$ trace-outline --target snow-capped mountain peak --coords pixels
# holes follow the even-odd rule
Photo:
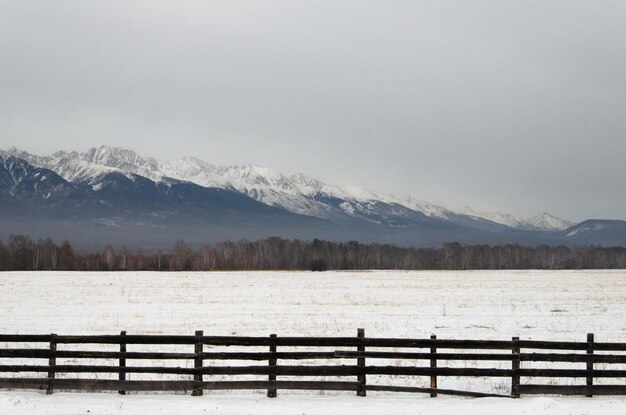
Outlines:
[[[533,217],[526,220],[525,223],[530,226],[543,230],[549,230],[553,231],[566,229],[574,225],[574,223],[570,221],[556,217],[547,213],[543,213]]]
[[[121,169],[110,167],[100,164],[94,163],[85,159],[82,154],[75,152],[70,153],[62,151],[57,152],[50,156],[37,156],[13,148],[8,152],[14,156],[25,160],[35,166],[52,170],[69,182],[91,182],[102,175],[113,172],[122,172]]]
[[[457,213],[452,210],[445,207],[428,202],[417,199],[411,196],[406,196],[402,197],[393,197],[392,200],[400,204],[422,213],[430,217],[447,219],[452,215]]]
[[[227,182],[221,177],[215,173],[216,166],[194,157],[188,157],[173,160],[160,164],[160,173],[162,177],[169,177],[189,181],[205,187],[218,187],[223,188],[228,186]]]
[[[500,212],[485,212],[477,211],[472,208],[468,206],[464,206],[460,207],[450,208],[450,210],[458,213],[478,218],[482,218],[493,222],[499,224],[507,226],[513,228],[523,228],[525,224],[524,220],[518,218],[508,213]]]
[[[145,159],[133,151],[117,147],[100,146],[99,148],[92,148],[79,156],[81,160],[90,163],[111,168],[114,168],[151,178],[156,178],[161,176],[158,161],[152,158]]]

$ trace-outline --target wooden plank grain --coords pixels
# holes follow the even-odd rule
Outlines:
[[[520,353],[520,361],[539,362],[579,362],[583,363],[587,362],[602,363],[626,363],[626,355],[586,354],[555,353],[554,353]]]
[[[430,358],[430,367],[433,368],[437,368],[438,364],[437,363],[437,348],[432,346],[429,353],[434,356]],[[434,390],[438,389],[437,388],[437,376],[435,375],[431,375],[430,380],[430,388]],[[431,392],[429,397],[433,398],[437,397],[437,393],[435,392]],[[431,339],[435,340],[436,339],[436,335],[432,334],[434,335],[431,335]]]
[[[626,377],[626,370],[605,370],[595,369],[590,371],[586,369],[540,369],[529,368],[525,369],[520,369],[520,375],[527,377],[561,378],[586,378],[590,377],[603,378],[622,378]]]
[[[203,364],[204,359],[200,356],[203,352],[203,344],[202,339],[203,335],[203,331],[196,331],[196,343],[194,346],[194,367],[195,371],[194,378],[195,383],[198,384],[202,383],[203,379],[203,375],[201,371]],[[202,396],[203,392],[202,388],[195,388],[192,392],[192,396]]]
[[[519,341],[519,337],[513,337],[512,340],[514,345],[512,349],[512,371],[513,373],[511,381],[511,396],[515,398],[519,398],[520,394],[518,388],[520,381],[520,360],[519,353],[520,355]]]
[[[49,382],[46,394],[53,394],[54,389],[53,386],[53,382],[55,378],[56,372],[54,368],[56,367],[56,353],[57,349],[56,334],[51,334],[50,339],[50,349],[48,371],[48,378]]]
[[[118,363],[119,361],[119,367],[122,368],[126,367],[126,358],[124,357],[120,357]],[[126,353],[126,343],[122,341],[120,341],[120,354],[125,353]],[[126,372],[120,372],[118,378],[122,383],[127,380],[126,379]],[[122,395],[125,395],[126,393],[125,389],[120,389],[119,388],[118,393]],[[121,331],[120,335],[122,338],[126,336],[126,331]]]
[[[432,368],[428,367],[374,366],[366,366],[365,370],[367,374],[384,375],[400,375],[423,376],[443,376],[474,377],[512,377],[513,371],[509,369],[483,368],[456,368],[442,367]]]
[[[590,392],[585,395],[587,397],[592,397],[593,395],[591,391],[592,390],[591,386],[593,386],[593,371],[594,365],[592,361],[587,361],[586,366],[588,372],[588,376],[586,378],[586,385],[590,388],[588,388]],[[592,355],[594,349],[593,345],[594,341],[594,333],[587,333],[587,341],[588,345],[587,352],[588,355]]]
[[[145,392],[150,391],[188,391],[199,388],[206,390],[252,390],[272,388],[277,389],[356,391],[359,386],[358,382],[332,381],[277,381],[273,382],[265,381],[216,381],[210,382],[178,381],[126,381],[99,379],[54,379],[54,387],[58,390],[104,391],[116,391],[123,388],[127,391]],[[21,389],[32,389],[45,390],[48,385],[48,379],[18,378],[0,379],[0,388]]]
[[[274,341],[270,344],[269,349],[269,353],[268,364],[271,368],[275,368],[277,364],[277,360],[276,356],[277,348],[276,344],[277,334],[270,334],[270,339]],[[276,388],[267,389],[267,397],[272,398],[277,398],[277,392]],[[271,373],[268,377],[268,382],[276,382],[276,375]]]
[[[403,386],[379,385],[367,385],[367,389],[371,391],[397,392],[418,393],[438,394],[468,397],[490,397],[509,398],[512,396],[496,394],[489,393],[457,390],[436,388],[411,387]]]
[[[361,371],[357,377],[357,381],[360,386],[357,392],[357,396],[364,397],[366,396],[366,387],[365,357],[361,355],[357,359],[357,365]],[[357,347],[357,352],[361,353],[365,353],[365,331],[362,327],[357,330],[357,337],[360,341],[360,343]]]

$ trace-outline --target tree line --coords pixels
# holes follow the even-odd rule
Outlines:
[[[223,242],[194,249],[182,240],[177,240],[171,250],[146,253],[139,250],[129,250],[123,247],[116,249],[109,244],[100,252],[77,253],[67,239],[58,245],[49,238],[35,241],[24,235],[9,235],[5,242],[0,240],[0,271],[21,270],[137,271],[256,270],[355,270],[378,269],[422,270],[570,269],[626,269],[626,247],[579,246],[575,247],[541,245],[533,247],[514,245],[462,245],[458,243],[448,243],[438,248],[411,248],[385,244],[362,244],[358,242],[331,242],[316,239],[312,241],[290,240],[274,237],[256,241]]]

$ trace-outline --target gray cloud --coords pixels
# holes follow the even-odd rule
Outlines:
[[[36,153],[47,153],[60,149],[83,149],[102,144],[125,146],[162,159],[192,154],[217,164],[251,163],[304,172],[332,182],[349,182],[381,192],[407,193],[423,199],[507,211],[527,217],[545,210],[572,219],[607,217],[626,219],[626,116],[626,5],[621,1],[357,1],[44,1],[0,1],[0,149],[14,145]]]

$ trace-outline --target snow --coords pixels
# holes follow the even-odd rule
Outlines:
[[[536,228],[544,230],[563,230],[568,228],[574,225],[574,223],[570,221],[556,217],[547,213],[541,214],[526,220],[525,223],[530,226]]]
[[[390,198],[393,201],[414,210],[422,213],[430,217],[437,218],[447,219],[451,214],[456,214],[453,211],[442,206],[436,205],[429,202],[419,200],[415,198],[410,196],[396,197],[395,196]]]
[[[425,338],[434,333],[440,338],[509,339],[513,336],[527,339],[584,341],[587,332],[595,332],[596,340],[626,342],[626,271],[487,271],[444,272],[406,271],[302,272],[202,272],[159,273],[153,272],[86,273],[58,272],[0,272],[0,333],[113,334],[125,329],[129,334],[189,334],[202,329],[206,335],[266,336],[271,333],[281,335],[356,336],[356,328],[363,327],[368,337],[402,337]],[[279,391],[279,399],[267,399],[259,392],[211,392],[200,398],[176,395],[133,395],[56,393],[52,396],[34,392],[0,391],[0,413],[20,414],[113,413],[175,413],[184,404],[185,413],[217,412],[222,413],[461,413],[622,413],[626,398],[523,397],[519,400],[501,399],[465,399],[441,396],[435,400],[423,395],[369,393],[367,398],[359,398],[348,392],[317,393],[298,391]],[[440,378],[439,387],[509,394],[510,380],[486,378]],[[426,386],[427,378],[371,376],[367,383],[386,383]],[[495,368],[500,362],[488,363]]]
[[[486,219],[496,223],[508,226],[514,228],[519,228],[524,226],[524,221],[510,214],[501,212],[488,212],[478,211],[468,206],[464,206],[460,207],[451,208],[455,211],[461,214]]]
[[[569,237],[576,236],[574,235],[585,233],[592,231],[598,231],[606,228],[607,224],[602,221],[597,221],[592,220],[588,221],[585,221],[570,229],[566,236]]]
[[[51,156],[43,157],[34,155],[21,151],[12,148],[9,153],[15,157],[25,160],[36,167],[45,168],[55,172],[69,182],[92,182],[98,178],[108,173],[115,172],[121,172],[120,169],[97,164],[86,160],[79,154],[74,152],[72,153],[58,152]]]
[[[164,415],[197,414],[265,414],[276,415],[309,414],[313,415],[356,414],[370,415],[391,414],[440,414],[444,415],[473,414],[491,415],[514,414],[587,415],[591,414],[620,415],[624,413],[624,400],[604,397],[584,398],[557,398],[537,397],[516,400],[501,398],[464,399],[440,397],[435,399],[403,395],[385,396],[370,394],[364,398],[350,395],[332,396],[281,396],[271,400],[260,395],[205,395],[201,397],[150,395],[82,394],[56,393],[47,397],[44,393],[0,391],[0,413],[15,415],[47,414],[52,415],[160,414]]]
[[[574,225],[574,222],[556,217],[548,213],[543,213],[527,219],[521,219],[510,214],[501,212],[485,212],[477,211],[468,206],[464,206],[459,208],[454,208],[453,212],[487,220],[517,229],[549,231],[557,231],[564,230]]]
[[[155,160],[151,158],[145,159],[140,156],[136,153],[132,151],[117,147],[112,147],[102,146],[98,148],[91,148],[85,153],[79,155],[80,159],[85,162],[94,165],[118,169],[123,172],[135,174],[154,179],[158,179],[162,176],[159,171],[159,163]]]
[[[444,338],[508,339],[519,334],[520,338],[582,340],[587,332],[595,332],[598,341],[626,341],[626,270],[592,271],[357,271],[313,273],[307,272],[194,272],[168,273],[142,272],[83,273],[61,272],[0,272],[0,316],[0,331],[11,333],[114,333],[119,332],[188,334],[200,329],[217,334],[234,331],[239,335],[355,335],[357,327],[364,327],[368,336],[428,337],[433,332]]]

